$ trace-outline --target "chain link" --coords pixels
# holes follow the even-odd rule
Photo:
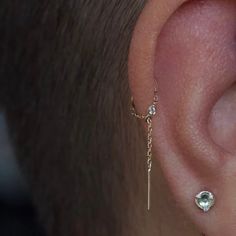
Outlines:
[[[139,119],[145,120],[147,124],[147,151],[146,155],[147,159],[147,163],[148,191],[147,198],[148,206],[148,210],[150,210],[150,206],[151,186],[151,181],[152,161],[152,145],[153,147],[152,140],[153,142],[152,134],[153,130],[152,125],[152,118],[156,113],[156,105],[158,101],[157,89],[155,89],[154,94],[154,96],[152,106],[150,106],[146,115],[136,113],[135,105],[132,97],[131,100],[131,104],[132,102],[131,110],[131,114],[135,117]]]
[[[148,127],[147,142],[147,166],[149,173],[152,169],[152,130],[153,132],[152,123],[152,118],[150,117],[149,116],[146,120]]]
[[[132,96],[131,98],[131,106],[130,110],[131,108],[131,113],[135,118],[142,119],[143,120],[147,118],[147,115],[138,114],[136,111],[134,101]]]

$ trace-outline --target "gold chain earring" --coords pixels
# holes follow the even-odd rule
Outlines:
[[[147,209],[150,210],[151,202],[151,181],[152,161],[152,145],[153,147],[152,140],[153,142],[152,133],[153,129],[152,124],[152,119],[157,113],[158,93],[156,87],[154,91],[154,96],[152,104],[148,107],[147,112],[146,114],[141,114],[137,113],[135,106],[133,97],[131,97],[131,113],[135,118],[146,121],[147,127],[147,151],[146,155],[147,159],[147,180],[148,184],[147,195]]]

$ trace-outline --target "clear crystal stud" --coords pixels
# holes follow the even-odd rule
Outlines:
[[[207,212],[214,206],[215,202],[215,198],[213,194],[214,193],[212,193],[208,191],[203,191],[198,194],[197,194],[195,198],[195,202],[198,207],[205,212]]]
[[[153,116],[156,115],[156,106],[155,105],[151,105],[148,109],[148,114],[149,116]]]

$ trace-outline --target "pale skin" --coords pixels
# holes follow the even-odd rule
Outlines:
[[[179,235],[186,236],[204,235],[211,236],[236,236],[236,187],[236,121],[236,90],[234,84],[236,80],[236,48],[235,44],[236,22],[236,1],[232,0],[193,1],[189,2],[182,0],[150,0],[146,5],[137,23],[133,34],[129,56],[129,79],[131,91],[138,111],[143,114],[152,101],[155,81],[158,85],[159,95],[158,114],[153,119],[153,132],[154,136],[153,145],[155,162],[160,165],[154,165],[152,183],[153,193],[151,210],[144,225],[140,222],[134,222],[135,227],[139,228],[140,235],[150,235],[175,236]],[[194,195],[203,190],[210,190],[216,195],[216,205],[207,213],[203,213],[194,203]]]

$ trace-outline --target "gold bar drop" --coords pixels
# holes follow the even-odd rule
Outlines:
[[[148,169],[148,197],[147,195],[148,199],[147,198],[148,202],[147,201],[148,205],[147,203],[148,207],[148,212],[150,209],[150,207],[151,203],[150,205],[151,191],[151,171],[152,170]]]

